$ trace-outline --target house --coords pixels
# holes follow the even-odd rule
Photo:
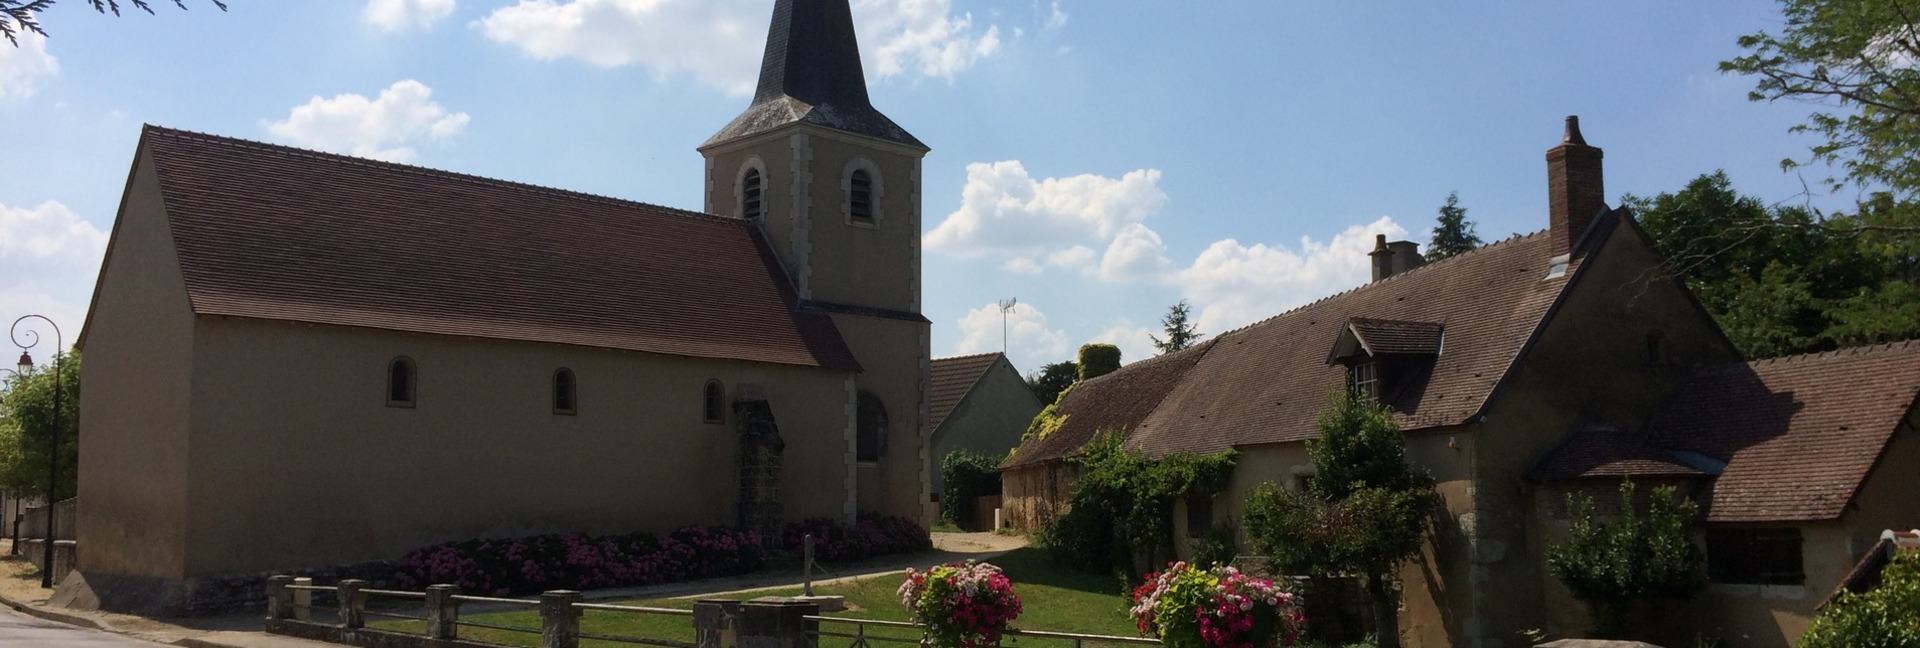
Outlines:
[[[933,467],[932,490],[936,498],[945,486],[939,468],[940,462],[953,451],[962,449],[997,456],[1003,456],[1018,444],[1029,423],[1043,407],[1022,376],[1003,353],[982,354],[933,359],[931,366],[929,424],[932,429],[929,439]]]
[[[1683,284],[1671,275],[1629,211],[1605,206],[1601,150],[1587,144],[1571,117],[1563,141],[1548,152],[1548,229],[1424,265],[1413,243],[1377,241],[1371,283],[1076,386],[1060,404],[1052,432],[1025,442],[1003,466],[1004,504],[1013,523],[1030,529],[1061,513],[1076,473],[1069,459],[1101,430],[1125,431],[1127,447],[1153,456],[1237,450],[1237,463],[1227,491],[1210,503],[1176,505],[1175,535],[1198,536],[1216,521],[1237,521],[1247,492],[1265,482],[1298,489],[1313,474],[1304,443],[1317,435],[1316,416],[1336,389],[1358,389],[1391,408],[1406,436],[1407,456],[1436,479],[1443,509],[1422,555],[1402,568],[1402,633],[1408,646],[1520,646],[1530,628],[1560,635],[1585,631],[1585,614],[1545,568],[1544,548],[1564,531],[1564,495],[1571,491],[1616,489],[1621,475],[1685,485],[1706,504],[1705,544],[1715,583],[1699,600],[1699,628],[1739,646],[1789,646],[1815,602],[1880,528],[1920,517],[1914,425],[1920,374],[1920,342],[1746,363]],[[1754,585],[1756,579],[1788,580],[1795,559],[1802,573],[1793,585]]]
[[[80,346],[88,356],[80,451],[80,574],[61,587],[60,600],[100,608],[194,611],[249,601],[267,571],[389,561],[411,548],[448,540],[555,532],[609,533],[707,523],[775,531],[783,520],[876,511],[930,522],[928,443],[929,321],[920,314],[921,159],[929,149],[869,104],[847,0],[777,0],[755,98],[746,110],[699,148],[706,170],[704,213],[149,125],[140,138]]]

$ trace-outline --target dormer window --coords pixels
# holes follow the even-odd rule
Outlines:
[[[1357,395],[1377,399],[1381,398],[1379,362],[1369,359],[1352,365],[1350,369],[1350,387],[1353,393]]]
[[[1439,323],[1352,318],[1340,332],[1328,360],[1329,365],[1340,365],[1347,368],[1347,386],[1354,393],[1390,403],[1402,389],[1417,389],[1444,347],[1443,327]]]
[[[852,220],[859,223],[871,224],[874,220],[873,211],[872,177],[865,169],[854,171],[850,179],[849,215]]]
[[[764,211],[763,206],[763,176],[758,168],[748,168],[742,178],[741,185],[741,217],[749,221],[762,219]]]

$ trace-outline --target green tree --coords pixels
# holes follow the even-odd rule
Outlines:
[[[1439,209],[1436,227],[1432,231],[1432,237],[1425,255],[1428,262],[1445,259],[1478,248],[1483,242],[1476,234],[1473,222],[1466,220],[1466,208],[1459,206],[1457,192],[1450,192],[1445,203]]]
[[[1001,491],[1001,481],[998,469],[1005,457],[962,448],[952,451],[942,458],[940,466],[943,488],[941,503],[942,516],[959,527],[966,528],[973,523],[975,513],[973,507],[974,499],[982,496],[999,495]]]
[[[48,436],[56,432],[54,398],[57,381],[61,388],[58,435],[59,481],[54,500],[72,496],[76,491],[78,430],[81,362],[79,354],[67,354],[58,358],[60,380],[47,364],[40,370],[10,381],[4,394],[0,394],[0,491],[37,497],[46,493],[49,444]]]
[[[1026,381],[1030,389],[1042,404],[1050,404],[1056,402],[1060,394],[1067,390],[1078,378],[1078,364],[1070,360],[1045,365],[1038,371],[1028,375]]]
[[[1375,635],[1381,648],[1399,647],[1397,611],[1392,585],[1398,565],[1419,553],[1432,512],[1438,502],[1431,477],[1405,460],[1404,440],[1388,409],[1373,399],[1343,390],[1334,395],[1329,407],[1319,417],[1320,438],[1307,444],[1314,475],[1304,490],[1290,491],[1269,482],[1254,489],[1247,498],[1244,521],[1252,545],[1290,570],[1320,577],[1357,573],[1363,578],[1374,615]]]
[[[1896,554],[1882,572],[1880,586],[1862,593],[1843,593],[1815,617],[1799,644],[1803,648],[1920,648],[1920,552],[1903,551]]]
[[[1197,331],[1197,326],[1189,322],[1191,312],[1189,303],[1184,299],[1169,308],[1169,313],[1162,319],[1163,331],[1166,336],[1164,340],[1158,337],[1149,336],[1157,350],[1163,354],[1183,350],[1190,347],[1204,335]]]
[[[1591,496],[1569,494],[1567,503],[1571,527],[1568,540],[1547,546],[1548,569],[1592,612],[1598,636],[1619,637],[1631,635],[1630,610],[1637,603],[1685,599],[1705,584],[1701,554],[1690,539],[1690,528],[1698,511],[1695,502],[1677,495],[1673,486],[1657,486],[1643,504],[1635,503],[1633,482],[1624,479],[1620,487],[1620,516],[1608,522],[1597,518]]]
[[[23,32],[47,35],[39,23],[36,15],[55,4],[55,0],[0,0],[0,36],[4,36],[8,41],[18,48],[17,34]],[[86,0],[96,11],[103,14],[110,12],[116,16],[120,15],[121,7],[119,0]],[[128,0],[131,7],[154,13],[147,0]],[[224,12],[228,7],[220,0],[209,0]],[[182,10],[187,9],[184,0],[172,0]]]
[[[1099,377],[1117,370],[1121,367],[1122,353],[1118,347],[1110,344],[1092,343],[1081,346],[1078,352],[1077,379],[1083,381]]]

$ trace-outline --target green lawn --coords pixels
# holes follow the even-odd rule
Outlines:
[[[1123,584],[1113,578],[1076,573],[1053,565],[1041,549],[1028,547],[1010,552],[991,562],[1006,570],[1023,602],[1023,615],[1012,625],[1022,629],[1130,636],[1136,632],[1126,613],[1127,598],[1120,594]],[[898,575],[883,575],[845,584],[815,587],[816,594],[845,596],[849,609],[830,616],[853,618],[904,621],[907,615],[894,593],[902,580]],[[693,641],[690,617],[588,610],[582,620],[583,633]],[[518,645],[539,646],[539,635],[462,626],[461,637]],[[462,619],[489,624],[537,629],[540,622],[536,611],[476,615]],[[620,602],[626,604],[690,610],[695,599],[661,599]],[[423,622],[390,621],[372,624],[380,628],[413,632],[424,631]],[[1038,648],[1071,648],[1069,643],[1030,639],[1005,642],[1009,645],[1029,645]],[[869,635],[918,639],[918,634],[904,634],[898,629],[869,629]],[[854,633],[854,625],[822,623],[822,632]],[[741,597],[799,595],[798,589],[761,592]],[[851,644],[853,640],[826,638],[821,643],[826,647]],[[595,648],[627,645],[588,640],[582,645]],[[896,648],[912,644],[885,642],[874,648]]]

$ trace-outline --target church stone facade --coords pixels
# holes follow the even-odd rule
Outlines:
[[[193,610],[228,583],[267,571],[387,561],[412,548],[439,541],[556,532],[607,533],[688,525],[758,525],[871,511],[929,521],[926,439],[929,323],[920,313],[920,159],[929,150],[868,105],[846,0],[778,0],[759,94],[746,113],[701,148],[709,174],[704,213],[150,126],[142,134],[80,346],[89,357],[82,406],[79,536],[83,562],[59,593],[72,604],[114,609]],[[748,471],[776,455],[770,480],[748,489]]]

